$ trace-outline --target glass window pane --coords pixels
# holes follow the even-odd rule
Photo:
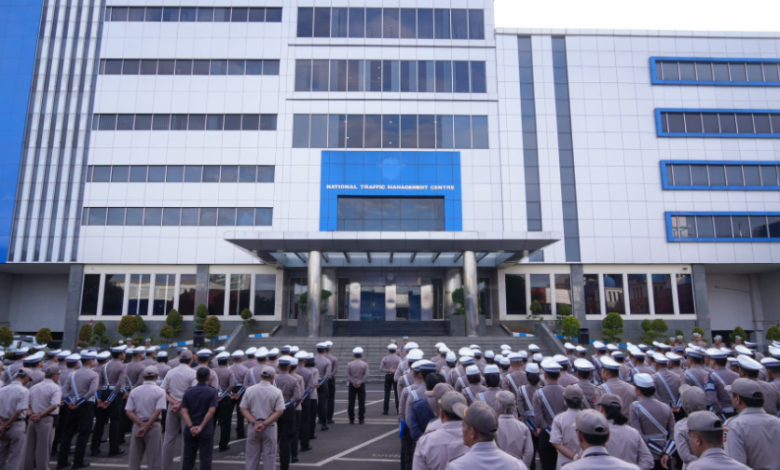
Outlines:
[[[228,63],[228,75],[244,75],[245,63],[243,60],[230,60]]]
[[[726,179],[724,166],[720,165],[709,165],[708,168],[710,183],[710,185],[715,186],[726,186]]]
[[[228,315],[239,315],[244,309],[248,309],[250,304],[251,275],[245,274],[247,275],[231,275],[230,288],[229,308]]]
[[[383,8],[383,38],[399,38],[399,9],[395,8]]]
[[[771,129],[769,115],[767,114],[754,114],[753,119],[755,126],[755,132],[758,134],[771,134]]]
[[[674,181],[674,185],[679,186],[691,186],[690,174],[688,165],[673,165]]]
[[[328,115],[311,115],[311,127],[310,148],[327,148],[327,140],[328,136],[327,132],[328,120]]]
[[[166,182],[172,182],[179,183],[183,181],[183,166],[179,166],[173,165],[175,166],[168,166],[167,169]]]
[[[349,8],[349,38],[363,38],[365,35],[365,8]]]
[[[160,22],[162,19],[163,9],[159,7],[147,7],[145,14],[145,22]]]
[[[276,281],[276,275],[272,274],[255,274],[254,309],[254,315],[272,316],[275,315],[275,303]]]
[[[157,68],[158,60],[141,60],[140,75],[155,75],[157,72]]]
[[[599,276],[596,274],[584,274],[583,277],[585,304],[586,314],[601,314],[599,284]]]
[[[399,81],[399,75],[400,71],[399,66],[399,61],[392,61],[384,60],[382,66],[383,75],[382,82],[382,91],[387,92],[396,92],[400,90]]]
[[[94,226],[102,226],[106,225],[106,216],[107,208],[88,208],[89,213],[87,225]]]
[[[663,80],[679,80],[678,62],[662,62],[661,65],[663,73]]]
[[[148,182],[165,182],[166,171],[166,167],[161,165],[149,166],[148,177]]]
[[[696,230],[690,229],[688,237],[693,238],[695,237],[700,239],[715,238],[715,234],[712,217],[710,216],[695,216],[696,224]],[[688,217],[688,219],[693,219],[692,217]]]
[[[695,186],[707,186],[709,185],[707,173],[707,167],[704,165],[691,165],[691,174],[692,184]]]
[[[248,8],[232,8],[231,22],[247,22],[248,16]],[[299,23],[300,25],[301,13],[299,7]],[[310,37],[311,33],[307,36]]]
[[[201,166],[185,166],[185,177],[184,181],[187,183],[197,183],[201,182],[203,167]]]
[[[126,285],[125,274],[105,274],[105,284],[103,296],[102,315],[107,316],[121,316],[123,312],[125,285]]]
[[[416,38],[416,10],[412,8],[402,8],[400,14],[400,38]]]
[[[239,183],[252,183],[256,182],[256,174],[257,166],[239,166]]]
[[[418,61],[418,88],[419,92],[427,93],[431,93],[435,90],[434,67],[434,61]]]
[[[263,75],[263,60],[246,60],[246,75]]]
[[[463,9],[451,9],[452,33],[452,39],[468,39],[468,27],[467,10]]]
[[[199,226],[215,226],[217,221],[217,208],[200,208],[200,217]]]
[[[768,230],[767,221],[765,216],[750,216],[749,221],[753,238],[768,238]]]
[[[716,236],[718,238],[732,238],[732,230],[730,218],[729,216],[713,216]]]
[[[363,115],[347,115],[347,127],[346,144],[347,148],[363,148],[363,122],[364,118]]]
[[[417,115],[401,115],[401,148],[417,148]]]
[[[116,126],[116,115],[112,114],[100,114],[99,117],[99,130],[115,130]]]
[[[655,314],[674,314],[674,306],[673,299],[671,275],[667,274],[651,274],[652,285],[652,289],[654,301]],[[633,304],[631,312],[634,313]]]
[[[734,238],[750,238],[751,232],[749,222],[747,216],[732,216],[732,224],[733,234]]]
[[[332,60],[330,64],[330,91],[338,91],[342,92],[347,91],[347,60]]]
[[[453,61],[454,93],[470,93],[469,70],[469,63],[466,61]]]
[[[445,92],[449,93],[452,92],[452,62],[448,61],[435,61],[436,86],[435,89],[436,92]]]
[[[667,113],[668,124],[668,128],[669,132],[676,133],[685,133],[685,124],[684,117],[683,113]]]
[[[345,140],[346,134],[346,115],[341,115],[332,114],[328,116],[328,148],[344,148],[346,144]]]
[[[324,92],[328,91],[329,67],[329,60],[314,60],[312,67],[312,91],[317,92]]]
[[[780,81],[780,75],[778,69],[778,63],[764,63],[763,66],[764,78],[766,82],[771,82],[775,83]]]
[[[175,282],[176,274],[155,274],[155,286],[153,296],[152,315],[165,316],[173,309]]]
[[[255,208],[237,208],[237,218],[236,225],[241,226],[254,226],[254,216]]]
[[[647,287],[647,276],[644,274],[628,274],[629,305],[631,314],[649,314],[649,299]]]
[[[265,17],[266,15],[266,8],[250,8],[248,16],[248,22],[263,22],[267,19]]]
[[[236,226],[236,208],[218,208],[218,215],[217,226]]]
[[[486,66],[485,62],[481,61],[474,61],[470,63],[471,75],[471,93],[486,93]]]
[[[474,40],[482,40],[485,38],[484,31],[484,11],[480,9],[468,9],[469,17],[469,39]]]
[[[690,274],[677,274],[676,276],[678,297],[679,313],[682,314],[690,314],[695,313],[692,284],[692,278]]]
[[[224,126],[224,131],[236,131],[241,130],[241,124],[242,116],[239,114],[229,114],[225,115]]]
[[[231,8],[215,8],[215,12],[214,21],[217,22],[230,22],[231,16]]]
[[[672,216],[672,224],[673,236],[676,238],[696,238],[696,233],[695,221],[694,217],[678,216]]]
[[[196,8],[181,8],[180,21],[183,22],[192,22],[196,21]]]
[[[434,35],[433,20],[433,9],[417,9],[417,39],[433,39]]]
[[[227,75],[227,60],[211,60],[211,75]]]
[[[753,122],[752,115],[748,114],[740,113],[736,115],[737,117],[737,125],[739,133],[744,133],[753,134],[754,132]]]
[[[366,91],[377,92],[381,91],[382,70],[381,69],[382,65],[382,61],[376,60],[366,61],[367,75],[367,81]]]
[[[741,166],[731,165],[725,165],[727,180],[729,186],[744,186],[743,179],[742,170]]]
[[[382,31],[382,8],[366,8],[366,31],[365,38],[382,38],[381,30]]]
[[[769,233],[770,238],[780,238],[780,217],[776,216],[768,216],[767,221],[769,228]]]
[[[622,274],[604,274],[603,278],[607,313],[615,312],[621,314],[625,314],[624,292],[623,285],[623,278]]]
[[[160,226],[162,218],[162,208],[146,208],[144,212],[144,226]]]
[[[743,171],[745,182],[745,186],[761,186],[761,182],[759,172],[759,166],[744,166]]]
[[[761,171],[762,185],[765,186],[778,186],[776,166],[763,165],[760,167]]]
[[[193,315],[195,311],[195,296],[197,283],[195,274],[181,274],[179,284],[180,284],[179,295],[179,312],[183,315]]]
[[[347,81],[348,91],[352,92],[355,91],[363,91],[363,85],[365,81],[364,74],[364,61],[360,60],[348,60],[348,71],[347,69],[348,76]]]
[[[471,139],[470,116],[454,116],[454,123],[455,148],[460,148],[467,149],[471,148]]]
[[[453,116],[445,115],[438,115],[436,118],[436,148],[453,148]]]
[[[259,128],[260,120],[260,116],[256,114],[243,114],[242,117],[242,125],[241,129],[245,131],[257,131]]]
[[[111,21],[127,21],[128,13],[128,7],[113,7],[110,14],[111,18]]]
[[[165,7],[163,10],[162,22],[179,22],[179,7]]]
[[[688,81],[692,81],[696,80],[696,73],[695,68],[693,63],[687,62],[681,62],[679,65],[681,80]]]
[[[313,8],[309,7],[298,7],[297,24],[297,37],[312,37],[313,33]],[[234,18],[235,16],[235,9],[234,11]]]
[[[111,182],[127,182],[129,175],[129,166],[113,166],[111,178]]]
[[[83,284],[81,302],[80,315],[97,315],[98,304],[98,300],[100,289],[100,282],[101,274],[85,274]]]
[[[431,115],[419,115],[418,117],[419,139],[418,148],[435,148],[436,144],[436,135],[435,116]]]
[[[129,60],[124,60],[122,70],[122,75],[138,75],[140,66],[140,60],[131,60],[127,59]]]
[[[184,114],[176,114],[171,116],[171,126],[170,130],[187,130],[188,120],[188,115]]]
[[[212,166],[203,166],[203,183],[216,183],[220,181],[220,166],[210,165]]]
[[[143,218],[144,208],[127,208],[125,225],[130,226],[141,226],[143,223]]]
[[[170,116],[168,115],[154,114],[153,119],[152,130],[161,131],[165,131],[169,130],[170,124]]]
[[[316,7],[314,13],[314,37],[326,38],[330,36],[330,8],[324,8]]]
[[[382,148],[399,148],[399,116],[395,115],[382,115]]]
[[[719,133],[720,131],[718,116],[717,114],[707,113],[702,114],[703,125],[704,133]]]
[[[703,129],[702,125],[701,114],[699,113],[685,113],[686,133],[701,133]]]
[[[146,182],[148,168],[145,166],[132,166],[130,173],[130,182]]]
[[[528,310],[526,298],[526,285],[525,274],[505,274],[506,290],[505,294],[506,298],[507,315],[528,315]]]
[[[200,210],[197,208],[183,208],[182,213],[181,226],[199,226],[199,214]]]
[[[255,226],[272,226],[272,218],[273,208],[257,208],[255,212]]]
[[[220,316],[224,314],[225,291],[226,281],[226,275],[218,274],[210,274],[209,277],[208,302],[208,309],[210,315]]]
[[[697,77],[698,81],[712,81],[713,77],[711,63],[706,63],[696,62],[695,65]]]
[[[257,183],[273,183],[274,179],[275,167],[273,166],[258,166],[257,169]]]
[[[737,127],[734,114],[719,114],[720,125],[722,133],[732,133],[732,134],[737,132]]]
[[[749,81],[754,82],[764,82],[763,76],[762,67],[760,63],[748,63],[746,67],[747,69],[747,76]]]
[[[309,148],[309,125],[310,115],[306,114],[295,114],[293,122],[293,148]]]
[[[181,208],[164,208],[163,213],[162,226],[179,226],[181,219]]]
[[[206,129],[206,115],[200,114],[194,114],[189,116],[188,129],[192,131],[201,131]]]
[[[202,7],[198,8],[197,15],[197,22],[213,22],[214,12],[214,8],[206,8]]]
[[[364,148],[382,148],[382,116],[378,115],[365,115],[365,130],[364,139],[365,141]]]
[[[221,176],[220,181],[224,183],[234,183],[238,182],[238,166],[226,165],[221,167]]]
[[[531,292],[531,301],[532,305],[537,301],[543,309],[538,313],[544,315],[551,313],[552,305],[552,294],[550,284],[550,278],[548,274],[530,274]]]
[[[260,117],[260,131],[273,131],[277,130],[277,114],[261,114]]]
[[[278,76],[280,68],[280,60],[263,60],[263,75],[270,76]],[[249,73],[249,70],[246,72]]]
[[[747,81],[747,77],[744,63],[728,63],[732,82],[743,82]]]
[[[223,130],[224,115],[208,115],[206,122],[206,129],[210,131],[219,131]]]
[[[400,61],[400,92],[417,92],[417,74],[416,61]]]
[[[435,39],[450,39],[450,9],[434,9],[434,33]]]

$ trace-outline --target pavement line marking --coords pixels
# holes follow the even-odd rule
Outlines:
[[[228,443],[228,446],[232,444],[246,440],[246,438],[242,438],[244,439],[239,439]],[[175,457],[174,460],[176,462],[181,461],[181,456],[177,457]],[[215,446],[213,446],[213,449],[217,449],[219,448],[219,444]]]
[[[394,434],[398,434],[398,429],[394,429],[379,436],[342,452],[324,460],[316,463],[315,465],[320,467],[324,465],[333,461],[341,459],[344,456],[354,452],[371,444]]]
[[[389,463],[393,463],[397,464],[400,460],[384,459],[368,459],[348,458],[339,458],[338,461],[362,462],[366,462]]]
[[[381,403],[385,400],[376,400],[376,401],[365,403],[365,406],[367,406],[378,403]],[[349,411],[347,410],[343,410],[334,413],[334,416],[339,414],[346,413]]]

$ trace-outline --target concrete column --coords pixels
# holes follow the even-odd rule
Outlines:
[[[456,306],[452,300],[452,293],[456,290],[462,287],[462,271],[457,268],[450,268],[445,271],[444,286],[443,285],[444,294],[443,304],[444,312],[444,318],[448,319],[455,311]]]
[[[696,264],[692,266],[692,275],[693,291],[695,302],[696,313],[697,321],[696,319],[697,326],[701,327],[711,338],[711,322],[707,294],[707,284],[705,266],[700,264]]]
[[[463,251],[463,278],[466,324],[466,334],[470,337],[476,337],[479,333],[478,293],[477,268],[476,256],[474,251]]]
[[[66,306],[65,307],[65,318],[63,336],[63,349],[75,347],[79,327],[78,320],[83,280],[84,272],[84,264],[71,264],[70,268]]]
[[[582,264],[572,264],[570,268],[571,269],[572,309],[572,313],[579,321],[581,326],[585,328],[586,320],[586,313],[584,297],[584,269]]]
[[[307,309],[307,337],[316,337],[319,335],[320,309],[321,300],[322,280],[321,252],[317,251],[310,251],[308,258],[308,286]]]
[[[328,311],[324,314],[335,316],[337,315],[338,301],[338,280],[337,269],[333,268],[326,268],[322,270],[321,282],[322,280],[322,289],[330,291],[333,294],[327,300],[326,307]]]
[[[196,270],[196,283],[195,306],[196,310],[199,305],[203,304],[208,307],[209,274],[209,265],[197,265]]]
[[[765,329],[768,327],[765,321],[763,304],[761,295],[760,282],[760,278],[758,274],[748,274],[751,306],[754,328],[754,340],[757,344],[757,351],[765,351],[766,344],[765,333]],[[771,323],[767,324],[771,327]]]

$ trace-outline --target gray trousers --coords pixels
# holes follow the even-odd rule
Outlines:
[[[256,470],[262,457],[263,463],[263,470],[275,470],[276,466],[277,442],[277,424],[275,423],[268,427],[261,433],[256,433],[253,426],[248,426],[247,433],[245,454],[246,456],[246,470]]]
[[[152,426],[142,438],[137,437],[136,434],[140,430],[140,426],[134,423],[131,433],[130,440],[130,449],[128,467],[129,470],[140,470],[143,457],[146,456],[148,470],[162,470],[162,438],[161,424],[158,422]]]
[[[49,415],[42,418],[36,423],[29,421],[26,434],[26,455],[24,465],[24,470],[49,470],[48,462],[51,452],[53,435],[54,431],[53,426],[54,417]]]
[[[184,424],[183,420],[181,418],[181,410],[176,413],[171,412],[170,407],[169,407],[166,418],[166,423],[162,449],[162,468],[169,470],[173,469],[174,449],[175,442],[179,439],[180,433]]]
[[[25,422],[16,420],[0,437],[0,469],[6,470],[20,470],[23,468],[26,450],[25,446],[26,438]],[[48,464],[48,456],[45,462]]]

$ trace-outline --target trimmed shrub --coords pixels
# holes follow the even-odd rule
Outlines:
[[[562,330],[561,335],[567,338],[576,338],[578,335],[578,331],[580,327],[580,322],[576,317],[572,316],[566,316],[562,321]]]
[[[209,314],[208,309],[205,304],[201,304],[196,308],[195,319],[195,330],[204,330],[204,324]]]
[[[748,336],[744,329],[740,326],[737,326],[729,335],[731,343],[734,343],[736,340],[736,336],[738,336],[743,339],[742,340],[746,341],[748,340]]]
[[[255,323],[255,319],[253,317],[253,313],[247,307],[246,309],[242,310],[240,314],[241,317],[243,321],[244,325],[250,325],[254,323]]]
[[[11,329],[7,326],[2,326],[0,329],[0,345],[7,349],[13,342],[13,333]]]
[[[622,337],[624,325],[623,319],[618,312],[609,312],[602,322],[602,339],[607,342],[612,343],[618,343],[622,341]]]
[[[780,341],[780,328],[776,325],[772,325],[772,326],[768,328],[766,335],[766,339],[770,341]]]
[[[214,316],[210,316],[205,320],[204,325],[204,329],[205,337],[212,340],[216,338],[219,334],[221,330],[221,323],[219,319]]]
[[[49,328],[41,328],[36,334],[36,339],[37,343],[42,344],[49,344],[53,342],[51,331]]]

